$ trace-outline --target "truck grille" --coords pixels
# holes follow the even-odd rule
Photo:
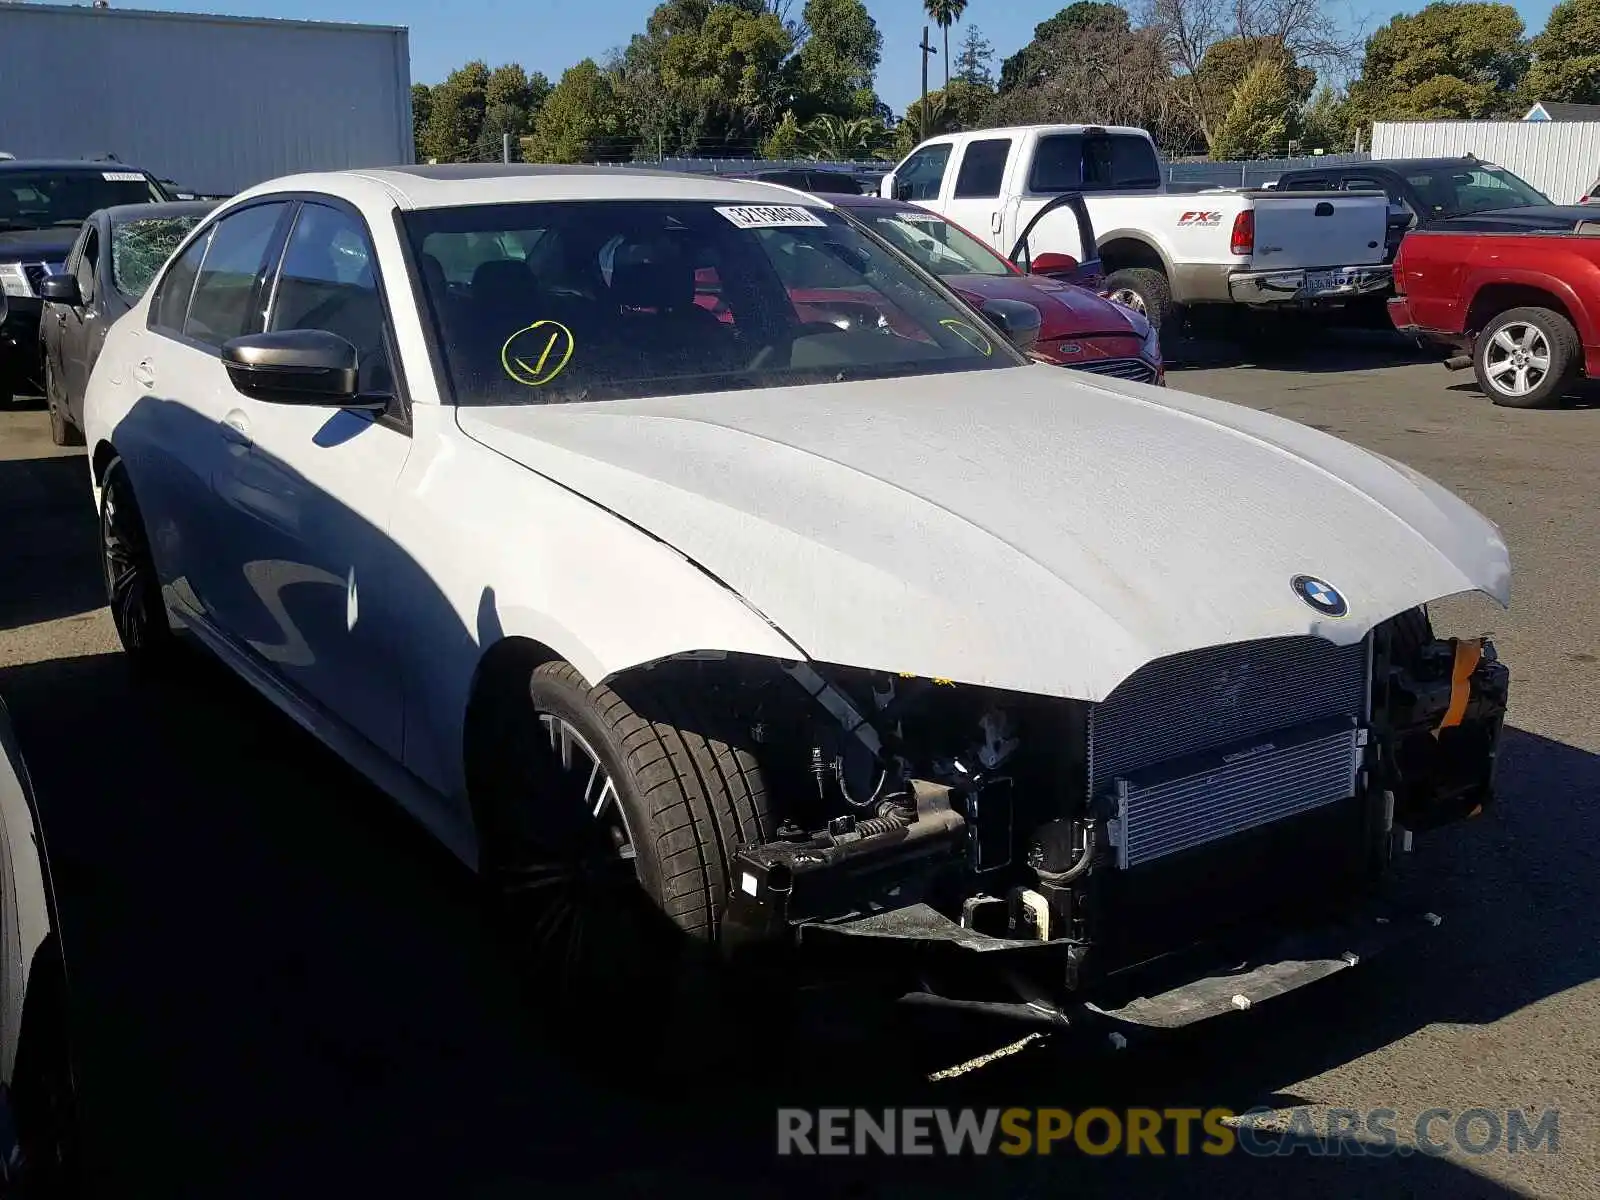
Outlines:
[[[1156,369],[1144,360],[1136,358],[1113,358],[1094,360],[1072,364],[1075,369],[1143,383],[1153,383],[1156,378]]]
[[[1292,637],[1208,648],[1148,663],[1091,710],[1089,772],[1092,795],[1118,801],[1118,863],[1129,867],[1343,798],[1352,793],[1360,722],[1367,714],[1367,643],[1341,647],[1315,637]]]

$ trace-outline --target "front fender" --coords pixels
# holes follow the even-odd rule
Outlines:
[[[448,796],[464,797],[461,735],[471,690],[484,655],[507,637],[534,641],[574,666],[592,684],[632,668],[692,651],[720,651],[792,660],[806,655],[756,610],[687,558],[621,517],[460,434],[448,410],[419,405],[415,411],[418,449],[433,443],[435,449],[408,462],[391,530],[395,541],[421,568],[403,605],[404,645],[419,647],[407,663],[405,757],[408,769]]]

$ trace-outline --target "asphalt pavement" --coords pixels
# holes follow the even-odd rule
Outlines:
[[[1421,841],[1407,887],[1446,919],[1403,954],[1373,960],[1309,990],[1150,1045],[1087,1059],[1047,1037],[976,1069],[928,1082],[868,1043],[842,1048],[752,1041],[747,1055],[691,1078],[618,1068],[632,1045],[668,1036],[649,1000],[592,1055],[567,1030],[532,1016],[488,935],[470,878],[381,796],[234,679],[201,663],[172,686],[130,680],[101,602],[95,527],[82,453],[53,450],[42,410],[0,407],[0,681],[40,794],[75,998],[92,1175],[103,1196],[281,1196],[293,1191],[439,1197],[702,1194],[883,1197],[1190,1196],[1203,1187],[1238,1196],[1574,1197],[1600,1195],[1600,937],[1600,522],[1595,513],[1600,407],[1526,413],[1495,409],[1458,376],[1386,340],[1346,335],[1259,361],[1174,371],[1170,384],[1275,411],[1400,458],[1456,490],[1503,526],[1513,553],[1512,609],[1470,599],[1442,606],[1444,632],[1492,632],[1514,674],[1511,719],[1500,766],[1502,804],[1477,821]],[[1270,1108],[1279,1112],[1396,1109],[1401,1137],[1426,1109],[1560,1110],[1555,1152],[1358,1155],[1349,1141],[1318,1136],[1279,1156],[1107,1157],[776,1159],[778,1104]]]

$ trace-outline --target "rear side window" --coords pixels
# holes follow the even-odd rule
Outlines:
[[[1331,179],[1326,176],[1304,176],[1296,178],[1292,178],[1280,181],[1277,190],[1286,191],[1315,191],[1328,190],[1331,186]]]
[[[951,143],[941,143],[921,148],[908,157],[895,174],[896,183],[910,188],[905,198],[913,201],[922,200],[937,200],[952,150]]]
[[[216,347],[233,338],[263,330],[264,314],[253,303],[268,251],[274,245],[276,229],[288,206],[282,202],[252,206],[222,220],[214,231],[196,283],[183,330],[185,337]]]
[[[953,192],[954,198],[997,198],[1000,194],[1006,164],[1012,143],[1009,139],[986,139],[969,143],[964,152]]]
[[[193,242],[164,275],[157,292],[152,298],[150,324],[151,328],[175,335],[181,335],[194,285],[210,239],[209,232]]]
[[[1029,192],[1047,194],[1078,190],[1107,190],[1157,187],[1161,180],[1160,166],[1151,143],[1142,137],[1099,134],[1059,134],[1042,137],[1036,144],[1033,163],[1029,177]]]

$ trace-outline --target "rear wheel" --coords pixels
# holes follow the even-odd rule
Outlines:
[[[45,392],[50,421],[52,443],[57,446],[81,446],[86,442],[83,433],[67,419],[65,398],[60,393],[53,366],[47,361],[45,369]]]
[[[1135,267],[1116,270],[1106,277],[1103,286],[1106,293],[1114,300],[1145,315],[1153,327],[1159,330],[1172,319],[1174,312],[1170,283],[1162,272],[1151,268]]]
[[[1474,350],[1474,367],[1479,386],[1496,405],[1521,408],[1541,407],[1558,401],[1575,379],[1581,364],[1581,345],[1575,329],[1566,317],[1550,309],[1532,307],[1511,309],[1494,317],[1479,335]]]
[[[729,890],[729,866],[736,846],[769,838],[771,819],[759,765],[714,715],[692,681],[663,670],[625,687],[590,686],[572,665],[556,660],[533,668],[517,694],[499,697],[485,714],[482,753],[473,786],[483,873],[505,918],[517,954],[537,982],[541,1000],[594,1014],[637,1005],[646,994],[654,1005],[693,995],[688,1007],[709,1011],[700,1001],[713,982],[706,974]]]
[[[169,624],[142,517],[123,461],[118,457],[108,465],[103,475],[100,530],[103,572],[112,619],[127,656],[140,668],[152,668],[168,660],[177,643]]]

